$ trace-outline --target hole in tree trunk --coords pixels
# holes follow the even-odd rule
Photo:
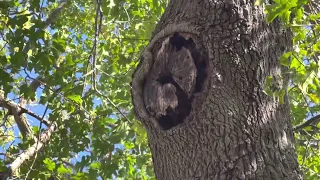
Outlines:
[[[194,99],[194,94],[202,91],[204,82],[207,76],[207,65],[204,56],[198,48],[191,36],[187,34],[174,33],[173,35],[162,42],[161,48],[154,49],[154,63],[148,76],[144,86],[144,100],[146,108],[150,115],[156,119],[162,129],[166,130],[184,122],[187,117],[191,114],[192,108],[192,103]]]
[[[172,75],[168,74],[167,75],[163,74],[160,74],[158,79],[156,80],[163,85],[167,83],[171,83],[174,82]]]

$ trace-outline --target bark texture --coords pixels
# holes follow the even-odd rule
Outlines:
[[[267,96],[263,91],[265,87],[265,81],[268,76],[281,77],[281,69],[278,57],[287,49],[291,47],[291,38],[290,33],[282,29],[278,21],[268,25],[265,21],[265,17],[262,7],[253,6],[255,0],[173,0],[168,6],[156,29],[152,39],[142,55],[141,61],[134,74],[132,84],[132,97],[136,114],[146,128],[152,153],[156,179],[163,180],[215,179],[219,180],[232,179],[260,179],[281,180],[288,179],[293,180],[302,178],[294,148],[294,139],[289,116],[289,105],[286,97],[284,104],[280,104],[278,98]],[[287,85],[284,81],[278,84]]]

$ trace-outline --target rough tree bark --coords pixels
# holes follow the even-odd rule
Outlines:
[[[132,87],[132,96],[136,115],[146,128],[152,153],[156,178],[162,180],[216,179],[220,180],[229,179],[268,179],[273,180],[296,179],[302,179],[294,148],[294,139],[289,116],[289,109],[287,96],[282,105],[277,97],[270,97],[264,93],[265,81],[268,76],[281,77],[281,68],[279,62],[279,56],[291,46],[291,33],[281,28],[279,21],[268,25],[265,20],[264,9],[253,5],[255,0],[172,0],[169,4],[156,29],[151,41],[142,54],[141,61],[133,76]],[[286,87],[286,78],[275,78],[282,87]]]

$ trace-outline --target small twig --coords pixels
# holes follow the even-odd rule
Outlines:
[[[1,51],[5,48],[8,43],[6,42],[3,46],[0,51]]]
[[[107,99],[107,100],[120,114],[129,122],[131,122],[124,114],[112,101],[108,96],[102,94],[98,89],[94,89],[97,94]]]
[[[97,0],[97,4],[98,4],[96,12],[95,23],[95,34],[93,48],[94,49],[92,53],[93,53],[92,58],[93,72],[92,76],[93,86],[94,91],[99,95],[107,99],[108,102],[122,115],[127,121],[131,122],[121,111],[111,100],[108,96],[103,95],[97,88],[96,81],[96,57],[97,51],[96,47],[102,24],[102,19],[103,15],[100,8],[101,6],[101,1],[99,0]],[[99,19],[99,24],[98,22]],[[99,17],[101,18],[98,18]]]
[[[306,130],[305,133],[310,137],[307,139],[307,143],[305,149],[306,147],[306,150],[303,156],[302,166],[303,164],[304,166],[305,161],[307,157],[307,155],[309,151],[308,148],[309,150],[310,140],[312,137],[311,133],[310,135]]]
[[[46,125],[46,126],[50,126],[51,124],[51,122],[45,119],[44,119],[37,114],[33,112],[28,110],[26,112],[25,110],[27,109],[22,109],[22,112],[25,113],[29,114],[31,116],[40,121],[40,123],[42,123]]]
[[[95,32],[93,48],[92,57],[92,67],[93,71],[92,76],[93,86],[96,87],[96,63],[97,47],[97,43],[100,32],[102,25],[102,19],[103,15],[100,8],[101,7],[101,3],[100,0],[97,0],[97,6],[95,20]],[[98,22],[99,19],[99,24]]]
[[[67,161],[63,160],[61,160],[62,162],[73,169],[75,168],[75,165]]]
[[[37,158],[38,152],[39,151],[36,151],[34,156],[33,161],[30,167],[28,172],[26,174],[25,180],[27,179],[30,172],[31,172],[35,162]],[[41,121],[40,124],[38,134],[38,139],[36,143],[37,143],[36,147],[38,146],[39,142],[39,141],[41,138],[40,134],[41,135],[42,122],[44,121]],[[43,120],[45,116],[45,113],[46,115],[48,109],[48,105],[47,105],[45,110],[42,116],[41,120]]]
[[[69,0],[62,0],[58,7],[50,14],[48,18],[45,22],[45,26],[44,28],[48,27],[54,20],[58,15],[61,11],[66,5],[68,1]]]

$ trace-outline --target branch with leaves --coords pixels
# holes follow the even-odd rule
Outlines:
[[[19,115],[23,113],[29,114],[31,116],[35,118],[47,126],[50,126],[51,123],[47,120],[46,119],[42,119],[39,115],[23,107],[22,107],[18,104],[11,100],[5,100],[1,95],[0,98],[0,106],[5,108],[8,109],[10,115],[10,110],[11,112],[13,108],[17,113]]]
[[[1,138],[9,140],[1,144],[3,151],[11,156],[0,155],[6,159],[0,161],[0,172],[6,173],[0,175],[13,176],[23,179],[40,179],[65,177],[87,179],[95,179],[99,176],[104,179],[109,179],[116,173],[122,171],[124,167],[110,168],[110,164],[120,164],[119,159],[127,159],[133,155],[142,160],[138,163],[130,162],[130,166],[135,166],[142,176],[135,173],[124,179],[144,179],[152,176],[151,165],[144,169],[140,166],[150,159],[142,157],[148,152],[145,134],[141,124],[128,123],[124,118],[133,119],[132,114],[128,112],[131,107],[129,87],[130,75],[137,64],[138,52],[145,46],[156,21],[159,19],[165,5],[162,0],[154,3],[153,7],[135,2],[117,3],[99,0],[91,1],[82,1],[59,0],[46,2],[30,3],[23,1],[9,4],[8,10],[3,9],[5,18],[0,20],[0,26],[5,26],[0,38],[6,38],[0,45],[0,76],[0,85],[3,91],[11,96],[3,95],[2,104],[5,114],[9,106],[16,107],[19,115],[31,116],[41,123],[37,128],[28,118],[35,138],[30,141],[22,141],[15,136],[14,119],[12,115],[7,119],[6,115],[0,112],[0,116],[6,120],[2,127],[5,132]],[[59,131],[51,131],[51,136],[46,139],[41,138],[45,132],[50,131],[53,122],[59,124]],[[119,149],[113,144],[121,144],[133,150],[123,153],[124,149]],[[90,159],[80,160],[82,155],[80,151],[91,149],[87,153]],[[138,145],[133,147],[136,137],[140,138]],[[103,169],[113,169],[102,176]],[[43,112],[43,105],[50,113],[37,114]],[[28,106],[32,104],[37,105],[31,110]],[[4,171],[7,167],[11,168],[10,173]],[[33,99],[35,95],[39,96],[41,91],[41,98]],[[146,12],[149,16],[137,13]],[[90,168],[90,174],[84,170]],[[118,69],[117,73],[110,69]],[[13,100],[12,95],[19,98]],[[123,133],[129,137],[122,137]],[[137,18],[145,16],[142,20]]]
[[[39,117],[25,109],[25,107],[28,101],[22,97],[21,96],[19,106],[17,105],[13,106],[16,108],[11,108],[9,112],[13,114],[16,123],[24,139],[28,138],[29,137],[33,138],[33,133],[29,123],[24,113],[28,113],[39,120],[42,121]],[[63,0],[58,6],[55,10],[53,10],[44,23],[44,25],[43,30],[47,28],[49,25],[53,23],[55,19],[58,15],[66,6],[68,2],[68,0]],[[30,85],[31,89],[34,91],[36,91],[38,87],[42,84],[43,84],[44,79],[42,76],[38,76],[38,77],[34,79]],[[23,50],[23,54],[26,56],[24,57],[26,60],[27,56],[26,55],[30,48],[30,41],[28,41]],[[47,121],[45,124],[49,125],[48,124]]]
[[[51,134],[54,132],[57,126],[56,124],[52,124],[40,137],[40,139],[38,140],[30,147],[25,151],[18,156],[11,164],[9,168],[9,171],[8,176],[12,176],[16,171],[23,163],[31,158],[47,143],[50,139]]]
[[[293,128],[294,131],[298,131],[308,126],[317,126],[317,125],[320,121],[320,115],[317,115],[311,118],[312,119],[307,120],[304,122],[294,127]]]

